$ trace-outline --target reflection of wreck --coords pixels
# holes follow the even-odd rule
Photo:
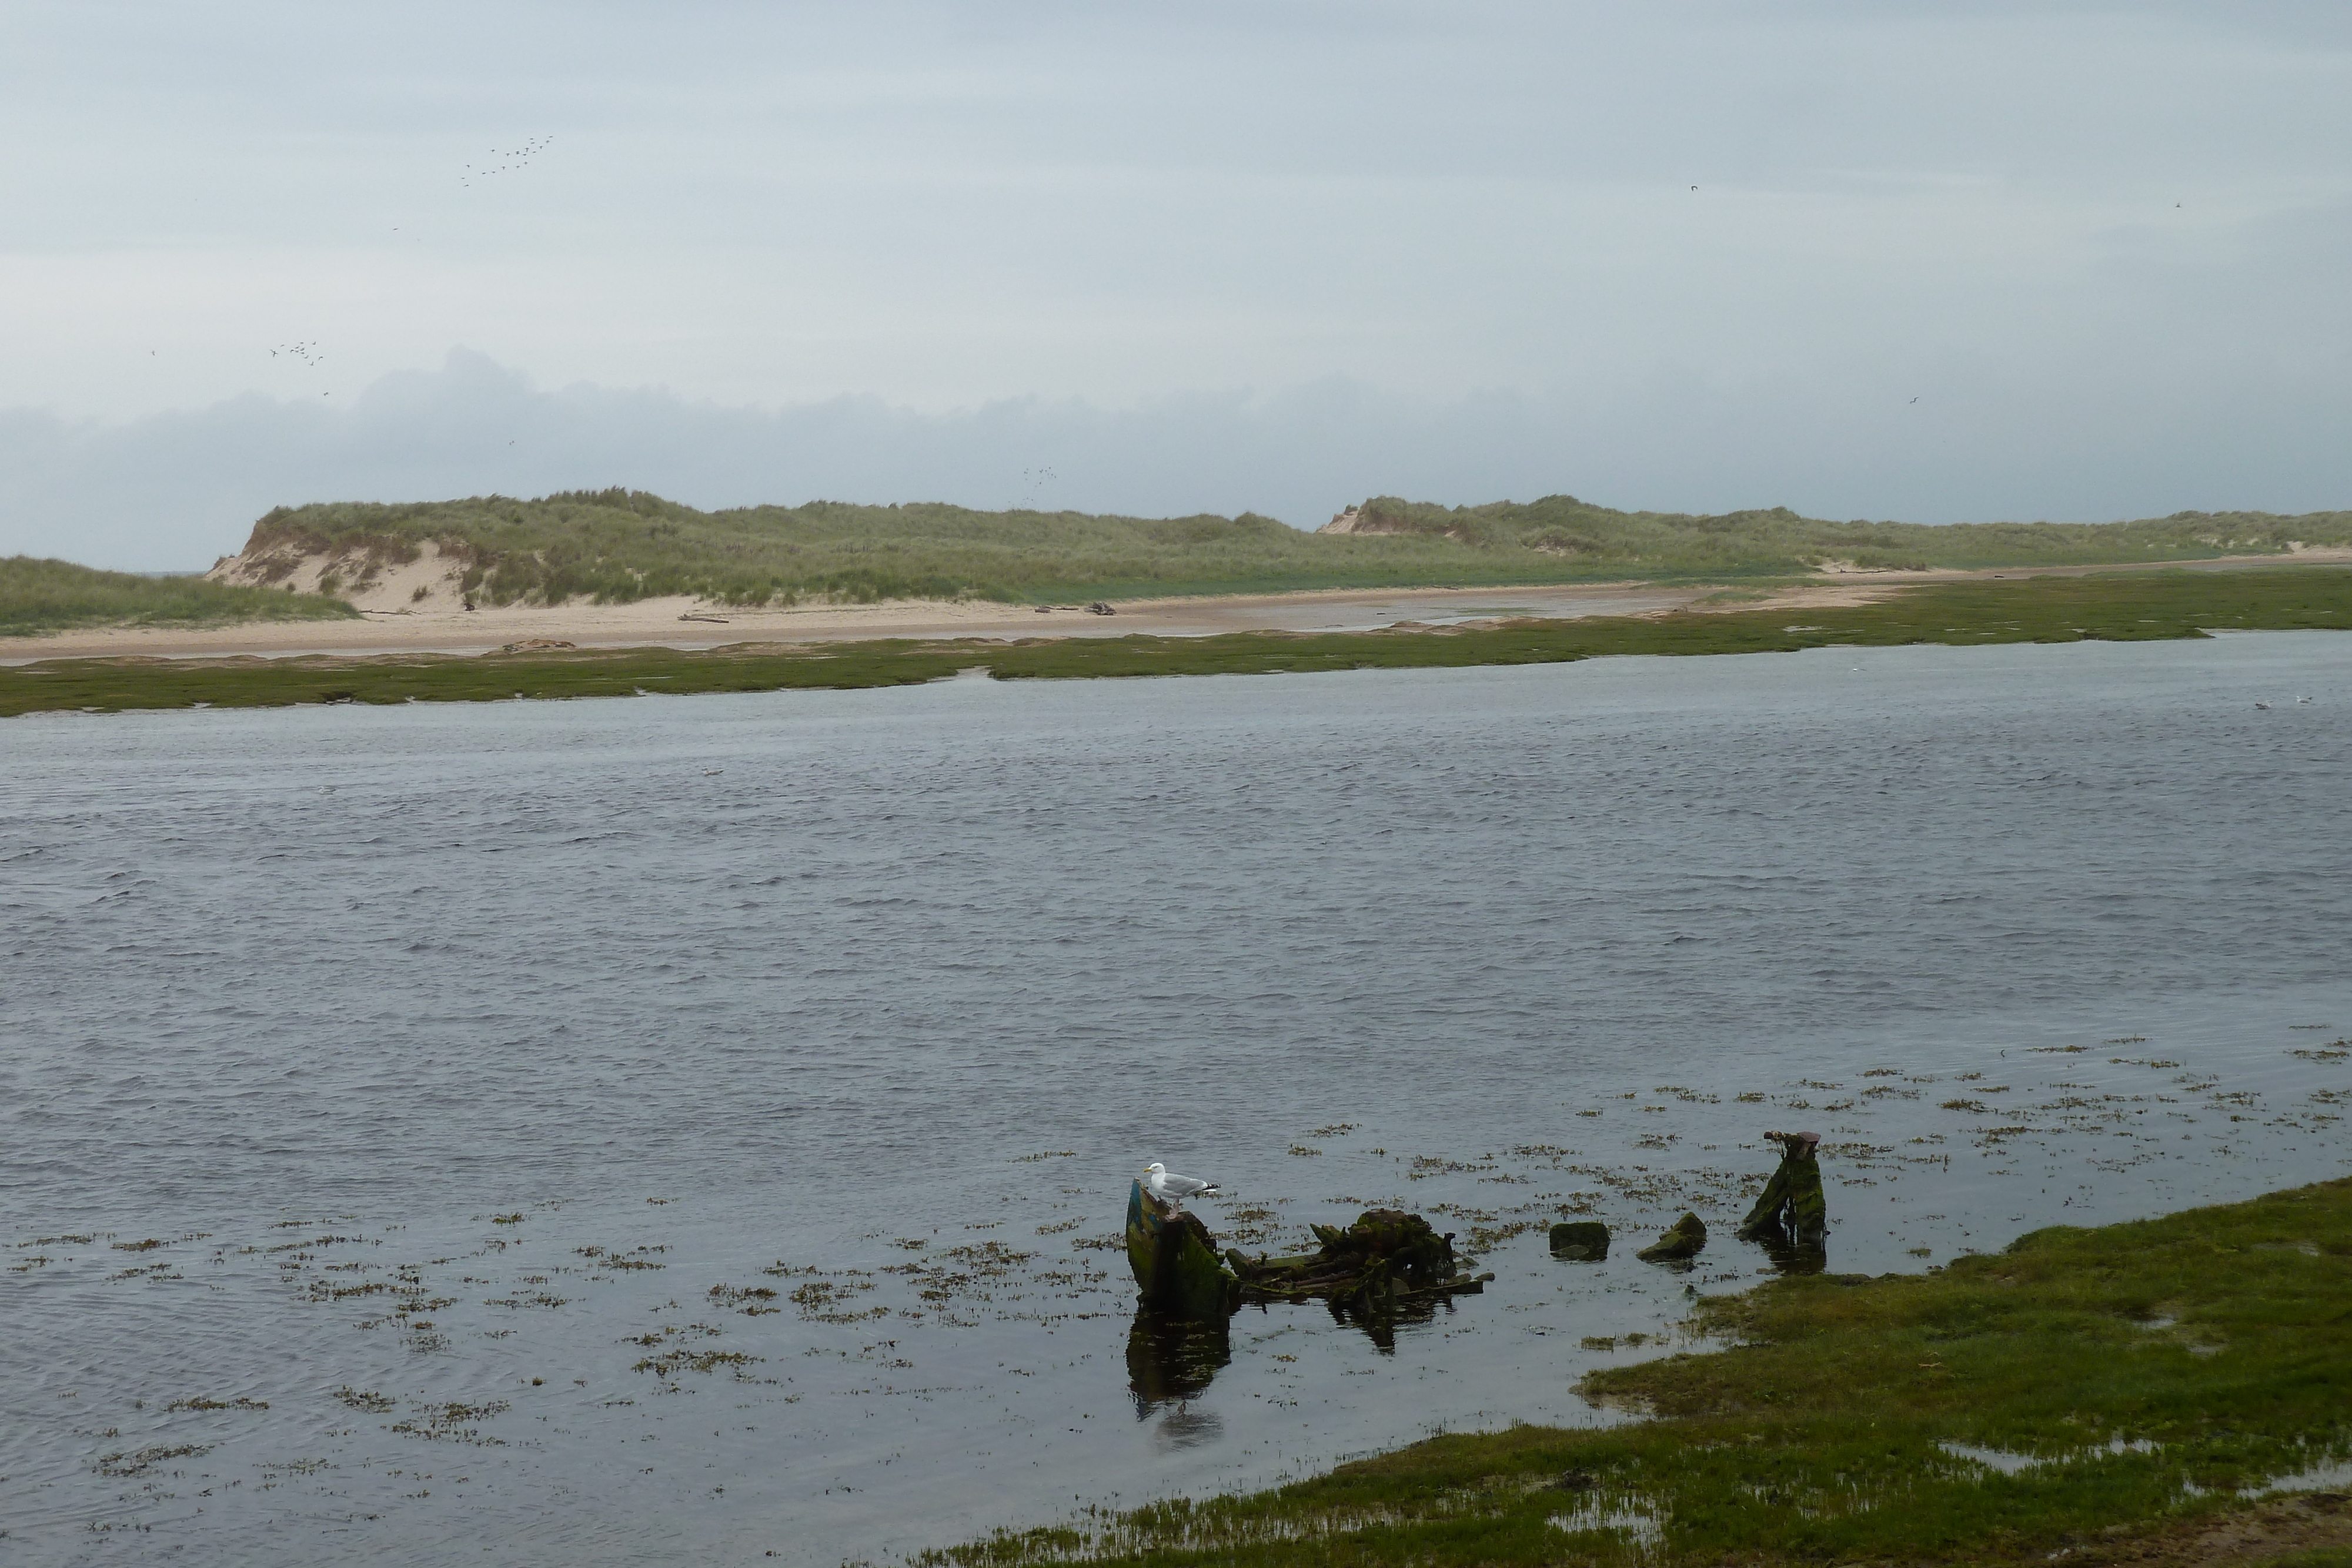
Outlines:
[[[1313,1253],[1253,1260],[1234,1249],[1218,1257],[1213,1238],[1197,1218],[1153,1199],[1139,1183],[1131,1186],[1126,1239],[1144,1309],[1168,1317],[1223,1322],[1240,1302],[1323,1301],[1336,1320],[1360,1327],[1383,1351],[1392,1350],[1396,1326],[1429,1321],[1454,1294],[1479,1292],[1493,1275],[1463,1276],[1452,1249],[1452,1233],[1437,1234],[1423,1217],[1388,1209],[1369,1210],[1348,1228],[1313,1226],[1319,1249]],[[1148,1344],[1130,1335],[1130,1373],[1144,1354],[1164,1368],[1168,1333],[1155,1329]],[[1136,1391],[1143,1398],[1143,1382],[1137,1374]]]
[[[1759,1243],[1779,1270],[1784,1273],[1820,1273],[1826,1266],[1826,1208],[1817,1156],[1820,1137],[1817,1134],[1769,1132],[1767,1136],[1782,1146],[1782,1160],[1738,1229],[1739,1238]]]
[[[1138,1309],[1128,1343],[1127,1364],[1139,1418],[1162,1405],[1181,1404],[1204,1392],[1217,1372],[1229,1364],[1232,1356],[1228,1320],[1222,1311],[1210,1318],[1187,1317],[1144,1306]]]

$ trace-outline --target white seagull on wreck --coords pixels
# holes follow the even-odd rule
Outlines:
[[[1197,1196],[1220,1192],[1215,1184],[1171,1173],[1160,1162],[1153,1162],[1146,1167],[1142,1179],[1145,1189],[1151,1197],[1173,1208],[1181,1208],[1182,1200]]]

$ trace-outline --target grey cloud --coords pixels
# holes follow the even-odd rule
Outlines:
[[[199,411],[110,423],[21,412],[0,416],[0,553],[62,554],[94,564],[148,570],[199,568],[236,547],[253,518],[274,505],[353,498],[404,500],[627,485],[707,507],[827,498],[877,502],[919,499],[1157,515],[1255,510],[1312,528],[1347,503],[1380,492],[1461,503],[1569,492],[1608,505],[1706,511],[1784,503],[1813,515],[1941,521],[2000,517],[2090,518],[2241,506],[2293,512],[2344,505],[2352,466],[2334,435],[2347,411],[2341,392],[2309,384],[2213,385],[2194,401],[2114,382],[2062,382],[2017,397],[1994,365],[1954,356],[1921,401],[1794,383],[1715,384],[1696,375],[1658,375],[1648,382],[1426,401],[1335,378],[1263,396],[1238,392],[1173,394],[1118,409],[1079,400],[1010,399],[940,414],[853,397],[772,410],[700,402],[656,389],[536,388],[525,375],[460,350],[438,370],[387,375],[341,411],[247,394]]]
[[[39,152],[0,163],[0,493],[5,546],[149,565],[201,561],[273,503],[632,483],[706,505],[827,495],[1007,504],[1046,465],[1066,506],[1156,512],[1254,507],[1307,524],[1370,490],[1465,502],[1565,489],[1617,504],[1705,509],[1779,502],[1833,516],[2093,517],[2222,504],[2291,509],[2352,500],[2352,11],[2328,4],[1733,2],[1640,7],[1558,0],[1104,5],[1092,0],[879,0],[856,7],[784,0],[521,0],[499,6],[238,1],[213,7],[22,5],[0,57],[0,139]],[[515,178],[461,185],[465,163],[549,133],[554,148]],[[320,367],[268,355],[296,338],[325,345]]]

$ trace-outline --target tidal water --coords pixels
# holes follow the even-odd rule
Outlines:
[[[2050,1223],[2103,1223],[2346,1174],[2352,1078],[2352,636],[2314,632],[2139,645],[1909,649],[1285,677],[1022,684],[964,679],[900,691],[10,720],[0,737],[0,1557],[12,1563],[692,1563],[865,1562],[1165,1495],[1263,1484],[1448,1427],[1612,1420],[1574,1392],[1584,1370],[1672,1343],[1690,1291],[1740,1289],[1771,1264],[1728,1233],[1772,1163],[1768,1129],[1822,1133],[1836,1271],[1917,1270]],[[1281,1251],[1374,1204],[1428,1213],[1495,1283],[1391,1334],[1307,1307],[1251,1308],[1205,1340],[1139,1325],[1117,1236],[1130,1177],[1150,1159],[1225,1185],[1198,1209],[1222,1239]],[[1687,1274],[1630,1255],[1687,1207],[1716,1232]],[[1542,1228],[1565,1214],[1603,1218],[1620,1236],[1606,1263],[1555,1261]]]

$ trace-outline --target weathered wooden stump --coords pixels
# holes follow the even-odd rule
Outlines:
[[[1773,1132],[1766,1134],[1783,1147],[1782,1160],[1738,1229],[1740,1239],[1759,1243],[1779,1270],[1784,1273],[1817,1273],[1826,1267],[1826,1208],[1816,1153],[1820,1139],[1815,1134]]]
[[[1782,1158],[1767,1186],[1738,1230],[1742,1240],[1766,1238],[1777,1230],[1788,1241],[1801,1248],[1820,1248],[1826,1235],[1826,1209],[1817,1156],[1818,1134],[1769,1132],[1767,1136],[1782,1146]]]

